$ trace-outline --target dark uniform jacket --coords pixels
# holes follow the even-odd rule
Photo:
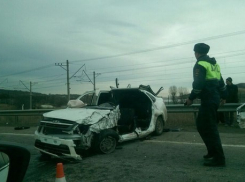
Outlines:
[[[236,85],[230,84],[232,85],[226,85],[227,90],[228,94],[226,101],[228,103],[238,103],[238,87]]]
[[[222,77],[221,74],[219,65],[216,62],[215,58],[211,58],[207,55],[203,55],[198,58],[196,63],[193,69],[193,74],[194,80],[192,86],[193,88],[189,97],[190,100],[194,100],[195,98],[199,98],[203,101],[214,102],[219,105],[220,99],[220,95],[222,99],[226,99],[227,95],[226,88],[226,86]]]

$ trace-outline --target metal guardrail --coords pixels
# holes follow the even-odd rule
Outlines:
[[[0,110],[0,116],[41,116],[43,113],[52,111],[55,109],[34,109],[32,110]],[[190,106],[185,106],[182,104],[175,104],[171,105],[166,105],[168,113],[197,113],[200,106],[200,104],[194,104]],[[219,107],[218,112],[223,112],[236,111],[237,107],[238,107],[242,104],[240,103],[234,103],[230,104],[230,103]]]
[[[201,104],[194,104],[190,106],[185,106],[182,104],[175,104],[173,105],[166,105],[167,109],[167,112],[170,113],[194,113],[198,112],[200,105]],[[218,112],[229,112],[233,111],[235,112],[237,108],[238,107],[242,104],[240,103],[226,103],[228,104],[224,104],[224,105],[219,107]]]
[[[0,116],[14,116],[15,118],[15,123],[19,123],[19,116],[42,116],[43,113],[48,112],[55,110],[56,109],[34,109],[32,110],[0,110]],[[194,104],[190,106],[185,106],[182,104],[174,104],[172,105],[166,105],[168,114],[169,113],[193,113],[195,119],[197,118],[197,114],[200,106],[200,104]],[[237,107],[238,107],[243,104],[241,103],[235,103],[231,104],[226,104],[222,106],[219,107],[218,112],[228,112],[232,111],[236,112]],[[243,110],[245,111],[245,106]]]
[[[190,106],[185,106],[182,104],[177,104],[173,105],[166,105],[167,109],[167,112],[170,113],[193,113],[194,115],[195,120],[196,120],[198,111],[199,110],[200,104],[194,104]],[[236,112],[236,109],[242,104],[240,103],[226,103],[228,104],[224,104],[224,105],[219,107],[218,112]]]
[[[55,109],[34,109],[32,110],[0,110],[0,116],[41,116],[43,113],[52,111]]]

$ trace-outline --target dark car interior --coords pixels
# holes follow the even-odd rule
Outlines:
[[[150,99],[143,93],[137,89],[117,89],[113,90],[109,93],[101,93],[104,95],[100,95],[100,100],[98,101],[98,105],[105,107],[106,106],[110,107],[114,105],[114,106],[119,105],[121,116],[118,122],[118,129],[120,134],[130,133],[130,132],[134,131],[136,127],[140,127],[142,131],[143,130],[146,130],[149,126],[151,118],[152,112],[152,103]]]

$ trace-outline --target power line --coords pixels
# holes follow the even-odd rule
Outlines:
[[[151,66],[138,68],[134,68],[121,70],[117,70],[105,72],[101,72],[101,74],[117,73],[122,72],[130,71],[134,71],[135,69],[139,70],[140,69],[147,69],[159,67],[159,65],[155,65],[157,66]],[[168,66],[172,65],[170,66],[180,65],[181,63],[188,64],[186,63],[190,63],[193,61],[189,61],[185,62],[187,61],[181,61],[183,62],[174,63],[166,64],[161,66]],[[243,55],[245,55],[245,53],[241,54],[239,54],[228,56],[225,57],[233,57]]]
[[[169,75],[174,75],[172,74],[177,75],[182,75],[177,78],[180,79],[180,78],[183,79],[183,74],[184,76],[189,74],[191,76],[187,77],[191,79],[192,77],[192,72],[188,71],[185,72],[169,73],[166,74],[166,72],[163,76],[168,76],[167,80],[168,79],[169,81],[169,78],[170,80]],[[153,78],[162,77],[162,76],[156,75],[152,75],[150,76],[145,76],[144,79],[147,77],[148,78]],[[138,79],[142,78],[139,74],[137,78],[134,77],[133,79]],[[237,71],[235,72],[228,73],[232,75],[237,73]],[[100,82],[106,82],[110,80],[103,80],[105,81],[100,80]],[[126,80],[130,80],[133,78],[129,78]],[[122,79],[124,77],[117,77]],[[241,66],[243,67],[239,67],[241,68],[245,67],[245,66]],[[232,68],[237,68],[235,67],[229,67]],[[224,73],[224,68],[223,70],[223,75]],[[173,79],[172,76],[171,79]],[[242,71],[241,73],[243,73]],[[107,78],[109,78],[108,76]]]
[[[54,87],[52,82],[54,81],[61,80],[63,86],[64,82],[62,81],[63,79],[61,78],[56,78],[58,79],[46,80],[52,83],[48,83],[45,85],[50,84],[52,84],[52,86],[46,86],[45,88],[50,88]],[[177,64],[175,63],[171,63],[173,64],[171,64],[166,65],[168,64],[160,65],[165,67],[175,65]],[[189,67],[189,66],[185,67],[171,69],[168,69],[168,71],[181,69]],[[143,67],[145,68],[141,68],[142,69],[148,69],[152,67]],[[184,62],[178,63],[180,62],[176,63],[179,65],[182,63],[186,64],[186,62]],[[237,62],[233,62],[233,63],[244,62],[242,61],[235,61]],[[180,73],[174,73],[177,74],[183,74],[183,72],[178,72]],[[140,68],[134,68],[133,70],[137,70],[135,69],[139,70]],[[102,75],[102,78],[112,78],[110,77],[103,77]],[[45,87],[43,87],[35,86],[39,88],[43,88]],[[234,68],[237,66],[233,67],[230,67],[229,65],[229,68]],[[165,72],[164,76],[168,75],[170,74],[166,74]],[[129,71],[127,70],[125,71],[125,70],[122,71],[124,71],[126,72],[127,71]],[[120,76],[124,76],[125,75],[120,75]],[[146,73],[148,72],[144,72],[144,74]],[[59,82],[55,82],[56,84]],[[15,86],[13,85],[13,87],[17,87]],[[156,71],[153,72],[156,73]],[[126,75],[127,77],[128,75],[128,74]],[[135,74],[130,74],[133,75]],[[10,87],[12,86],[7,86]],[[159,67],[158,65],[157,67]],[[117,70],[116,72],[118,72]],[[150,72],[152,72],[151,70]],[[173,74],[172,72],[171,74]],[[139,75],[138,73],[137,75]],[[45,80],[44,82],[46,82]]]
[[[191,66],[189,65],[185,66],[182,66],[178,68],[174,68],[170,69],[171,68],[167,68],[167,70],[156,70],[158,71],[154,70],[154,73],[158,73],[161,72],[163,76],[164,75],[165,77],[166,73],[164,72],[169,71],[167,72],[174,70],[179,71],[177,70],[182,70],[187,68],[191,68],[192,70],[193,66],[192,64]],[[146,75],[148,73],[153,73],[153,71],[146,71],[142,72],[142,71],[138,73],[131,73],[119,74],[121,75],[117,77],[120,77],[132,75],[142,75],[142,74]],[[168,66],[173,66],[171,65],[160,65],[162,66],[158,65],[160,66],[157,68],[162,69],[162,67],[166,68]],[[102,76],[99,78],[103,79],[107,78],[111,78],[111,76]],[[231,63],[236,64],[234,63],[244,62],[243,60],[241,61],[234,61]],[[229,66],[229,68],[237,68],[237,66]],[[178,72],[177,74],[182,74],[184,72]],[[227,68],[223,67],[222,70],[224,70]],[[172,74],[176,74],[176,73],[171,72]],[[238,68],[243,67],[245,66],[241,66]],[[182,63],[178,64],[178,65],[182,65],[180,64]]]
[[[51,75],[53,76],[48,75],[50,76],[41,77],[37,78],[40,79],[38,80],[48,78],[62,76],[67,74],[58,74],[56,75]]]
[[[120,54],[109,56],[108,56],[93,58],[84,59],[80,60],[72,61],[71,62],[75,63],[73,62],[87,61],[91,61],[103,59],[108,59],[112,58],[125,56],[130,55],[143,53],[148,52],[160,50],[170,48],[176,47],[184,45],[186,45],[194,43],[201,41],[205,41],[209,40],[218,39],[226,37],[228,37],[243,34],[245,34],[245,30],[241,30],[243,31],[239,31],[225,34],[215,36],[207,37],[206,38],[193,40],[180,43],[167,45],[165,46],[160,46],[155,48],[142,50],[131,52]]]
[[[162,46],[151,49],[147,49],[138,51],[121,54],[109,56],[95,58],[80,60],[76,61],[72,61],[72,62],[85,61],[97,60],[102,59],[111,58],[129,55],[143,53],[153,51],[170,48],[188,44],[199,41],[209,40],[221,38],[243,34],[245,33],[245,31],[237,31],[239,32],[235,32],[221,35],[209,37],[207,38],[189,41],[181,43],[168,45],[166,46]],[[30,70],[27,70],[11,74],[3,76],[1,77],[6,77],[15,75],[22,74],[34,71],[36,71],[48,68],[53,64],[51,64],[44,66],[35,68]],[[149,66],[147,67],[137,68],[120,70],[114,71],[109,71],[102,73],[105,74],[122,72],[133,71],[136,69],[148,69],[158,67],[160,66]],[[239,54],[222,56],[221,58],[233,57],[235,56],[244,55],[245,53],[241,53]],[[59,80],[57,77],[57,79],[49,80],[47,80],[47,82]],[[242,51],[244,50],[239,50],[235,51],[229,51],[231,52],[235,52]],[[181,63],[175,63],[171,65],[176,65]],[[131,66],[136,66],[134,65],[128,65]],[[162,65],[165,66],[170,66],[168,65]],[[219,53],[217,54],[221,54],[223,53]],[[186,62],[184,63],[188,63],[190,62]],[[150,63],[148,64],[152,64],[154,63]],[[186,58],[181,58],[184,59]],[[109,67],[112,68],[114,67]],[[46,82],[46,81],[42,81],[45,82]]]
[[[149,81],[147,82],[151,82],[163,80],[169,80],[169,78],[165,78],[153,79],[147,80],[144,78],[142,78],[144,82]],[[187,77],[183,76],[185,77],[181,77],[181,79],[191,79],[191,81],[193,81],[192,79],[194,79],[190,76]],[[140,79],[134,80],[131,79],[130,83],[133,82],[142,82]],[[180,80],[180,77],[172,77],[170,81],[177,79]],[[241,71],[243,72],[236,72],[232,74],[245,74],[245,72]],[[125,82],[129,80],[127,79],[121,79],[121,83],[123,81],[125,81]],[[104,81],[100,81],[100,83],[104,82],[108,82],[108,80]],[[192,83],[189,81],[187,82],[189,82]],[[189,73],[188,71],[187,73]],[[181,82],[183,82],[182,80]]]
[[[192,62],[193,61],[189,61],[175,62],[177,60],[181,60],[185,59],[192,60],[192,59],[197,60],[193,57],[185,57],[187,58],[182,58],[174,59],[164,60],[164,62],[169,61],[173,62],[172,66],[173,65],[178,65],[183,63],[184,64]],[[120,67],[120,68],[125,67],[129,67],[141,65],[141,66],[144,65],[158,63],[163,63],[162,59],[161,61],[158,61],[147,63],[133,64],[121,66]],[[221,56],[215,57],[219,59],[221,58],[232,57],[236,56],[245,55],[245,53],[242,53],[238,54],[234,54],[225,56]],[[108,68],[110,69],[117,68],[120,66],[115,66],[113,67],[99,68],[100,70],[104,69],[108,69]],[[224,54],[234,52],[243,51],[245,50],[238,50],[236,51],[232,51],[221,53],[217,53],[220,54]],[[102,72],[103,74],[108,73],[106,72]],[[92,70],[94,69],[90,69],[87,71]]]
[[[181,74],[190,73],[188,72],[181,72],[175,73],[171,72],[173,73],[164,73],[163,75],[165,76],[175,74],[175,75],[177,74]],[[56,87],[52,84],[54,83],[48,83],[44,85],[51,84],[53,85],[51,86],[47,86],[43,87],[35,86],[38,88],[49,88]],[[168,71],[175,70],[183,70],[183,68],[187,68],[190,66],[185,66],[187,67],[176,68],[172,69],[168,69]],[[147,76],[147,78],[154,77],[158,77],[158,75],[154,75],[150,76]],[[65,83],[64,84],[61,78],[58,79],[54,79],[57,80],[61,80],[63,86]],[[143,72],[143,74],[150,73],[152,73],[152,71],[148,72]],[[129,76],[129,74],[128,74],[124,75],[120,75],[120,77],[123,76]],[[111,77],[102,77],[102,79],[106,78],[110,78],[111,81]],[[171,66],[171,64],[167,65],[161,65],[164,66]],[[236,68],[236,66],[232,67],[231,66],[228,68]],[[160,71],[154,71],[154,73],[158,72]],[[149,67],[146,67],[146,69],[149,69]],[[127,80],[131,79],[132,78],[128,78]],[[136,75],[134,74],[130,74],[131,75]],[[138,70],[137,68],[134,70]],[[178,66],[180,64],[179,62]],[[237,61],[240,62],[242,61]],[[141,74],[136,74],[139,75]],[[57,81],[56,84],[58,83]],[[237,63],[236,61],[235,63]]]
[[[239,31],[225,34],[214,36],[209,37],[201,39],[198,39],[190,41],[182,42],[183,43],[172,44],[165,46],[160,46],[155,48],[142,50],[137,51],[133,52],[125,53],[116,55],[108,56],[93,58],[85,59],[81,60],[71,61],[72,63],[76,62],[85,61],[90,61],[104,59],[119,57],[125,56],[128,55],[138,54],[148,52],[160,50],[170,48],[176,47],[193,43],[200,41],[203,41],[217,39],[227,37],[234,36],[238,35],[243,34],[245,33],[245,30],[241,30],[243,31]],[[49,65],[38,67],[30,70],[26,70],[24,71],[11,74],[2,76],[2,77],[6,77],[16,75],[22,74],[34,71],[39,71],[37,70],[45,69],[53,65],[54,64],[49,64]]]
[[[40,70],[45,69],[51,66],[53,64],[49,64],[49,65],[39,67],[31,69],[32,70],[27,70],[15,73],[13,73],[8,75],[0,76],[2,77],[6,77],[15,75],[22,74],[34,71],[36,71]]]

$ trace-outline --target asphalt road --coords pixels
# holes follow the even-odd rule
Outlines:
[[[202,156],[206,154],[206,150],[200,137],[193,126],[185,127],[181,131],[172,130],[174,131],[164,132],[161,136],[155,137],[151,137],[145,140],[138,140],[121,144],[115,152],[106,155],[102,155],[91,153],[84,154],[82,162],[67,161],[63,161],[59,159],[53,158],[47,160],[42,158],[37,150],[34,149],[34,137],[33,132],[35,128],[23,130],[15,130],[11,127],[0,127],[0,140],[5,142],[16,143],[25,147],[31,152],[31,160],[25,178],[24,182],[51,182],[55,181],[56,169],[56,164],[61,161],[64,166],[65,177],[67,182],[132,182],[143,182],[180,181],[197,182],[202,181],[238,182],[245,181],[245,129],[240,129],[236,127],[232,128],[226,128],[220,125],[220,133],[226,157],[227,167],[206,167],[202,165],[203,161]]]

